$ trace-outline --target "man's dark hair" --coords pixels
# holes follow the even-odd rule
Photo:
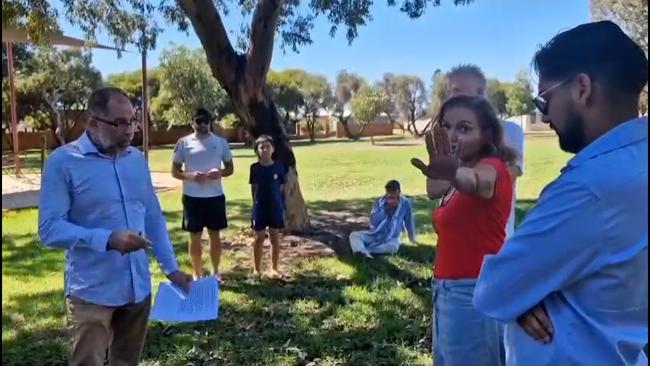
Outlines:
[[[483,72],[479,66],[472,64],[461,64],[451,68],[446,74],[446,78],[448,81],[454,77],[463,76],[469,76],[474,77],[481,81],[485,86],[487,83],[486,78]]]
[[[391,193],[397,192],[401,191],[400,184],[397,180],[389,180],[386,184],[385,186],[386,192]]]
[[[192,118],[192,120],[201,119],[206,119],[212,121],[214,118],[212,114],[207,110],[204,108],[198,108],[194,114]]]
[[[605,87],[610,97],[626,96],[638,96],[648,81],[648,60],[643,50],[614,23],[610,21],[600,21],[581,25],[557,35],[538,50],[533,60],[533,66],[540,79],[562,81],[581,73],[585,73]]]
[[[93,91],[89,97],[88,102],[88,110],[92,113],[98,113],[104,115],[108,114],[108,104],[111,98],[118,96],[122,96],[130,100],[128,96],[122,89],[115,87],[104,87]]]

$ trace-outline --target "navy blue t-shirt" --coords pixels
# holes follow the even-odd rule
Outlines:
[[[254,210],[274,211],[283,209],[283,198],[280,186],[285,183],[285,171],[284,166],[281,162],[275,161],[272,165],[265,166],[258,162],[251,165],[250,172],[249,183],[256,186],[256,190],[254,200]]]

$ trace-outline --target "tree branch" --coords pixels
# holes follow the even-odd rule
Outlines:
[[[246,77],[249,83],[248,87],[252,89],[251,92],[255,93],[259,91],[265,83],[272,57],[275,33],[277,24],[282,8],[283,0],[259,0],[255,8],[252,19],[249,47],[247,58]]]
[[[225,89],[234,88],[238,70],[237,54],[232,46],[220,15],[212,0],[177,0],[178,5],[190,20],[206,54],[207,59],[214,75],[222,84]]]

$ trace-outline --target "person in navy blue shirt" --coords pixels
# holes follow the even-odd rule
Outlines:
[[[253,249],[253,269],[252,276],[259,278],[261,271],[261,263],[263,251],[263,245],[266,238],[266,230],[268,229],[271,245],[272,268],[269,272],[269,278],[282,278],[279,268],[279,256],[280,252],[279,235],[280,229],[284,228],[284,213],[283,190],[285,171],[284,166],[281,162],[273,161],[272,157],[274,150],[273,137],[266,135],[260,135],[255,142],[255,150],[259,160],[251,165],[249,181],[253,200],[253,205],[251,225],[256,234]]]

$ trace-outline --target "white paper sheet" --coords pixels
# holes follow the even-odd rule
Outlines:
[[[213,275],[191,282],[189,294],[186,294],[181,290],[167,281],[160,283],[150,315],[151,319],[155,320],[173,322],[191,322],[217,319],[218,315],[219,299],[219,291],[217,279]]]

